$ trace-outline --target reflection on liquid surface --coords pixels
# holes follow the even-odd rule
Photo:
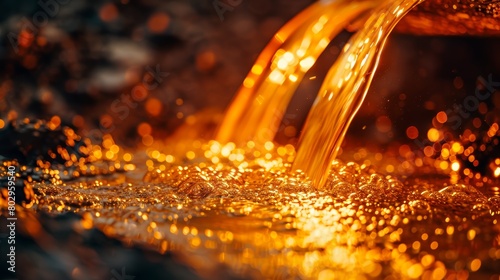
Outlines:
[[[66,184],[38,184],[34,187],[39,202],[35,207],[39,211],[58,212],[73,211],[85,213],[82,228],[98,227],[106,234],[134,244],[141,244],[163,253],[170,251],[178,252],[202,275],[214,275],[222,263],[235,273],[255,278],[292,279],[368,279],[372,278],[391,279],[421,278],[428,279],[460,279],[499,275],[500,244],[500,227],[497,222],[500,212],[500,197],[483,194],[473,187],[461,184],[449,184],[436,176],[427,178],[399,180],[373,173],[368,166],[352,163],[334,162],[325,190],[313,190],[303,174],[287,172],[295,154],[292,146],[276,147],[269,142],[264,153],[258,152],[250,144],[244,149],[239,149],[230,144],[221,145],[213,141],[191,150],[190,159],[179,157],[168,162],[157,152],[147,162],[149,170],[143,179],[134,179],[134,173],[112,179]]]

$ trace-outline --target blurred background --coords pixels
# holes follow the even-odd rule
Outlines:
[[[97,140],[110,133],[118,144],[132,148],[151,145],[155,141],[165,139],[184,124],[203,123],[197,127],[197,136],[208,138],[261,50],[283,24],[314,1],[306,0],[284,1],[242,0],[238,1],[190,0],[95,1],[72,0],[24,1],[3,0],[0,15],[0,130],[10,120],[26,118],[52,120],[74,128],[80,134]],[[480,36],[423,36],[396,32],[391,37],[365,102],[354,120],[347,137],[349,145],[387,153],[401,153],[401,144],[407,145],[405,149],[421,151],[443,139],[461,139],[464,134],[487,133],[493,123],[498,123],[500,104],[500,54],[500,38]],[[276,139],[280,143],[296,143],[303,122],[325,75],[351,34],[345,31],[334,40],[304,80],[291,103]],[[478,104],[470,103],[474,110],[464,111],[455,106],[466,106],[467,96],[474,96],[477,89],[491,94]],[[494,133],[481,153],[494,159],[499,137]],[[428,135],[431,127],[446,132],[430,143]],[[460,125],[446,121],[459,115]],[[488,172],[486,166],[472,166]],[[490,82],[490,86],[483,85],[485,80]],[[445,119],[440,112],[448,112]],[[345,158],[353,154],[344,153]]]

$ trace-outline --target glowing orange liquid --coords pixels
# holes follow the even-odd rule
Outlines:
[[[334,64],[327,75],[308,117],[301,136],[298,153],[292,168],[303,170],[312,180],[314,185],[319,188],[324,187],[328,173],[339,149],[349,125],[364,99],[378,65],[380,56],[387,38],[394,27],[411,8],[418,4],[421,0],[401,0],[397,1],[388,1],[383,5],[376,9],[360,31],[358,31],[345,47],[343,52]]]
[[[382,1],[330,1],[330,3],[318,2],[302,12],[280,29],[259,56],[227,112],[216,135],[216,140],[223,143],[230,142],[241,144],[251,140],[258,144],[263,144],[274,139],[279,123],[294,92],[306,73],[310,69],[329,43],[342,29],[359,15],[368,9],[380,3]]]
[[[411,8],[418,4],[419,0],[398,1],[335,1],[328,4],[316,3],[293,19],[278,32],[262,53],[244,81],[243,85],[229,109],[217,133],[216,140],[223,143],[232,141],[239,145],[251,140],[260,145],[273,140],[286,108],[300,81],[335,35],[353,19],[365,11],[378,5],[363,27],[345,47],[343,52],[329,72],[308,117],[302,133],[298,153],[292,168],[304,171],[318,188],[322,188],[349,125],[364,98],[378,64],[378,61],[386,39],[394,27]]]

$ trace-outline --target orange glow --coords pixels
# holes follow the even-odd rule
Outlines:
[[[445,159],[449,157],[450,156],[450,152],[449,149],[445,148],[444,147],[441,151],[441,157]]]
[[[141,101],[145,99],[148,95],[148,91],[147,90],[144,86],[140,85],[138,85],[133,89],[131,94],[133,99],[136,101]]]
[[[196,155],[193,151],[189,151],[186,153],[186,157],[190,160],[193,160],[196,156]]]
[[[251,72],[256,75],[260,75],[263,71],[263,67],[261,65],[257,64],[256,64],[252,67]]]
[[[151,146],[153,144],[154,140],[154,138],[150,135],[146,135],[142,137],[142,143],[146,146]]]
[[[249,77],[247,77],[243,82],[243,86],[247,88],[251,88],[253,87],[255,83],[254,79],[253,79]]]
[[[442,170],[446,170],[449,166],[448,162],[446,161],[441,161],[439,165],[439,166]]]
[[[374,1],[362,1],[353,9],[350,2],[340,2],[334,1],[326,3],[316,3],[311,6],[295,17],[279,30],[258,57],[247,78],[234,99],[218,129],[215,139],[221,142],[233,142],[242,143],[253,139],[261,144],[274,138],[278,127],[270,126],[281,119],[287,105],[306,72],[326,48],[331,40],[345,27],[346,23],[355,18],[361,13],[375,5]]]
[[[430,129],[429,129],[427,134],[428,138],[431,142],[435,142],[439,140],[440,138],[440,133],[437,129],[433,128],[432,128]]]
[[[212,70],[216,63],[216,58],[215,54],[211,51],[204,51],[196,56],[196,66],[199,71],[207,71]]]
[[[129,153],[125,153],[122,158],[123,158],[124,161],[128,161],[127,162],[132,160],[133,159],[133,155]]]
[[[430,146],[426,146],[424,149],[424,153],[426,157],[432,157],[434,154],[434,149]]]
[[[109,115],[106,114],[102,116],[100,120],[100,124],[103,128],[108,129],[112,127],[113,123],[113,118]]]
[[[145,106],[145,107],[148,113],[153,116],[159,116],[163,108],[163,105],[160,100],[159,100],[155,98],[150,98],[146,101]]]
[[[284,83],[285,79],[285,77],[281,71],[277,69],[276,69],[270,73],[269,76],[269,80],[273,83],[278,84],[280,85]]]
[[[494,137],[499,129],[499,125],[497,123],[493,123],[487,133],[488,136],[490,137]]]
[[[452,150],[455,154],[463,152],[463,147],[460,143],[456,142],[452,144]]]
[[[110,134],[107,134],[103,136],[102,146],[107,149],[111,148],[115,143],[115,141],[113,141],[113,139]]]
[[[34,34],[30,31],[26,30],[22,30],[19,34],[18,38],[18,42],[19,46],[25,48],[30,47],[34,40]]]
[[[11,121],[12,121],[18,118],[18,113],[14,110],[10,110],[8,114],[7,115],[8,120]]]
[[[408,138],[410,139],[414,139],[418,138],[419,134],[419,133],[418,129],[414,126],[411,126],[407,128],[406,133]]]
[[[422,274],[423,272],[423,268],[421,264],[417,263],[409,267],[407,272],[409,277],[413,279],[419,278]]]
[[[439,112],[436,116],[437,121],[442,124],[444,124],[447,120],[447,115],[444,111],[440,111],[442,112]]]
[[[162,12],[158,12],[158,13],[153,14],[149,19],[147,24],[150,31],[154,33],[159,33],[163,32],[168,28],[170,21],[170,17],[166,14]]]
[[[61,122],[61,120],[59,116],[53,116],[50,121],[49,127],[52,129],[54,129],[60,126]]]
[[[306,71],[307,71],[314,65],[315,61],[316,60],[312,57],[308,57],[300,61],[300,65],[303,69],[301,70]]]
[[[401,145],[399,148],[399,152],[400,156],[405,157],[410,153],[411,153],[411,148],[407,145]]]
[[[474,134],[470,134],[468,138],[470,142],[472,142],[476,141],[476,135]]]
[[[0,129],[3,129],[5,127],[5,123],[3,119],[0,119]]]
[[[93,220],[91,214],[87,213],[86,213],[82,216],[81,225],[82,227],[87,230],[92,228],[93,226]]]
[[[478,271],[481,266],[481,260],[476,258],[477,259],[472,260],[470,264],[470,268],[472,272]]]
[[[466,168],[467,169],[464,169],[463,173],[465,174],[463,175],[469,176],[470,173],[471,175],[470,169]]]
[[[140,136],[144,137],[146,135],[150,135],[152,132],[152,127],[147,123],[142,123],[137,127],[137,131]]]

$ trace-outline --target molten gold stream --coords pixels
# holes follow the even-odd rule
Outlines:
[[[321,88],[308,117],[301,136],[298,153],[293,165],[293,169],[303,170],[318,188],[324,187],[332,162],[335,158],[352,119],[359,108],[370,85],[386,40],[397,23],[420,1],[416,0],[404,1],[330,1],[330,5],[318,2],[300,14],[279,31],[262,53],[246,78],[243,85],[225,116],[216,138],[220,142],[232,141],[239,144],[251,140],[259,144],[273,140],[279,123],[298,84],[334,36],[353,19],[367,9],[375,7],[362,29],[358,31],[345,47],[342,53],[330,70]]]
[[[292,168],[303,170],[312,180],[314,185],[319,188],[324,187],[332,162],[335,158],[346,133],[349,125],[364,99],[378,65],[379,60],[387,38],[395,26],[409,10],[419,3],[419,0],[406,0],[402,1],[387,1],[374,11],[361,30],[357,32],[344,48],[343,52],[328,73],[308,117],[301,136],[298,153]]]
[[[348,24],[360,14],[382,2],[383,1],[337,1],[317,2],[299,14],[278,31],[260,55],[244,81],[232,104],[228,110],[218,130],[216,140],[223,143],[230,142],[241,144],[249,141],[253,141],[260,145],[273,140],[280,121],[294,92],[308,70],[313,66],[317,59],[335,36]]]

